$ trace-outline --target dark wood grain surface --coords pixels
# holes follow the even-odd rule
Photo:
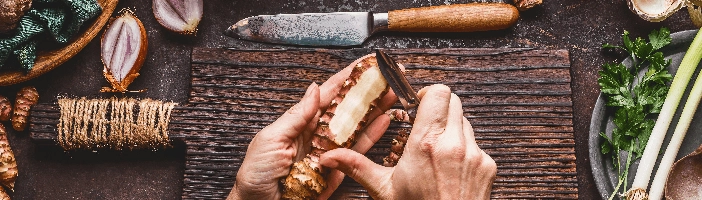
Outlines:
[[[429,85],[440,83],[448,85],[463,101],[465,115],[472,123],[480,147],[498,163],[498,176],[493,187],[492,198],[552,198],[577,199],[577,185],[573,131],[569,57],[567,50],[508,49],[389,49],[388,53],[407,68],[406,76],[416,89]],[[371,49],[334,50],[324,49],[274,50],[246,50],[195,48],[192,55],[191,92],[188,102],[174,109],[169,128],[169,137],[185,144],[186,160],[183,199],[223,199],[228,194],[249,142],[258,131],[272,122],[300,99],[306,86],[313,82],[321,83],[356,59],[368,53]],[[44,104],[33,107],[29,134],[36,141],[43,144],[55,143],[59,113],[55,104]],[[366,155],[379,164],[389,152],[390,142],[400,128],[408,128],[406,124],[394,123],[383,138]],[[348,178],[336,193],[338,198],[368,198],[366,190]]]
[[[599,90],[596,80],[602,63],[619,61],[627,55],[601,51],[602,43],[620,44],[622,31],[627,30],[634,36],[645,36],[652,30],[664,26],[670,28],[672,32],[695,29],[684,9],[661,23],[646,22],[629,11],[625,0],[571,0],[567,1],[545,0],[544,4],[526,12],[520,12],[520,18],[515,26],[506,30],[475,33],[403,33],[389,32],[373,35],[360,48],[419,48],[430,49],[453,48],[504,48],[567,49],[570,57],[570,84],[572,91],[573,130],[576,160],[578,199],[600,199],[591,174],[588,146],[588,134],[591,115]],[[28,134],[9,130],[8,136],[18,161],[19,177],[12,199],[180,199],[183,193],[186,148],[181,146],[168,150],[140,152],[119,152],[105,151],[77,153],[42,147],[31,140]],[[189,102],[191,83],[191,54],[193,48],[275,49],[291,47],[238,40],[224,36],[222,32],[233,23],[246,17],[263,14],[315,12],[360,11],[385,12],[389,10],[435,5],[467,3],[475,0],[424,0],[420,1],[384,0],[333,1],[329,0],[253,0],[243,1],[221,0],[205,0],[203,17],[196,37],[181,37],[170,33],[158,24],[151,13],[151,1],[121,0],[117,9],[131,8],[145,25],[149,40],[149,55],[131,89],[149,89],[144,93],[126,95],[131,97],[148,98],[173,101],[183,104]],[[102,64],[99,57],[100,40],[93,40],[77,55],[52,71],[30,81],[15,85],[0,87],[0,94],[13,99],[16,91],[23,86],[36,86],[42,103],[54,102],[57,96],[88,97],[108,97],[116,94],[99,94],[100,87],[109,85],[102,75]]]

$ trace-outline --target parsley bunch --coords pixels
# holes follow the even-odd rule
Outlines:
[[[665,59],[663,53],[657,50],[671,43],[670,31],[664,27],[659,30],[654,30],[648,35],[649,43],[639,37],[632,41],[629,37],[629,33],[624,30],[623,39],[624,47],[604,43],[603,48],[621,49],[629,53],[632,63],[630,68],[621,63],[607,63],[603,65],[603,70],[599,71],[600,77],[598,83],[607,100],[606,105],[616,110],[613,121],[616,126],[609,137],[603,131],[599,135],[606,140],[601,146],[601,153],[611,155],[615,169],[619,174],[619,182],[610,200],[617,192],[623,182],[626,190],[628,170],[632,160],[632,155],[636,155],[633,160],[639,159],[642,155],[655,123],[651,116],[660,112],[668,91],[667,84],[673,77],[666,69],[670,64],[670,59]],[[629,152],[622,170],[620,154],[621,150]],[[645,70],[645,74],[639,75],[641,70]]]

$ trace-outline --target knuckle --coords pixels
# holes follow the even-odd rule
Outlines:
[[[465,160],[469,152],[466,151],[466,149],[465,145],[461,144],[460,142],[452,141],[447,141],[442,143],[437,149],[437,153],[443,158],[447,158],[460,161]]]
[[[465,148],[459,145],[457,145],[453,147],[448,151],[446,152],[449,152],[449,157],[455,160],[464,160],[466,157],[467,152],[466,152]]]
[[[496,163],[489,155],[485,154],[484,153],[483,159],[481,163],[481,168],[482,168],[494,176],[495,176],[497,171],[497,167]]]
[[[480,163],[482,160],[483,159],[481,153],[478,151],[466,151],[466,159],[470,161],[477,162],[475,163]]]
[[[436,149],[437,139],[437,134],[428,133],[424,138],[423,136],[422,140],[419,143],[420,150],[424,153],[429,154],[429,155],[433,154]]]

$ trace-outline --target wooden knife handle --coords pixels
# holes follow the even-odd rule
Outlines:
[[[472,3],[468,4],[459,4],[406,9],[393,11],[388,12],[388,29],[392,31],[423,32],[466,32],[481,31],[505,29],[515,24],[519,16],[518,10],[510,4],[502,3]]]

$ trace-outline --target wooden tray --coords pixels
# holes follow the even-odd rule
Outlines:
[[[102,8],[102,13],[97,18],[93,20],[93,23],[86,27],[82,33],[75,38],[67,45],[59,49],[48,51],[39,51],[34,65],[31,71],[27,73],[20,71],[4,71],[0,72],[0,86],[11,85],[29,80],[47,72],[62,64],[74,56],[84,48],[100,31],[109,19],[117,5],[118,0],[96,0]]]
[[[475,128],[477,144],[498,163],[498,175],[493,186],[492,198],[548,198],[577,199],[577,184],[573,133],[569,54],[566,50],[502,49],[391,49],[386,51],[396,60],[406,66],[408,79],[416,89],[432,84],[441,83],[448,85],[462,98],[466,116]],[[246,148],[254,134],[273,121],[301,98],[311,81],[320,83],[356,59],[370,52],[370,49],[279,49],[245,50],[196,48],[192,52],[192,84],[189,100],[174,109],[169,129],[171,140],[186,144],[186,164],[182,199],[224,199],[232,188],[236,173],[245,155]],[[53,105],[38,105],[33,108],[30,126],[31,137],[36,141],[54,143],[58,109]],[[366,155],[379,164],[389,152],[390,141],[405,124],[393,123],[386,134]],[[354,181],[347,178],[332,199],[369,198],[367,192]]]

